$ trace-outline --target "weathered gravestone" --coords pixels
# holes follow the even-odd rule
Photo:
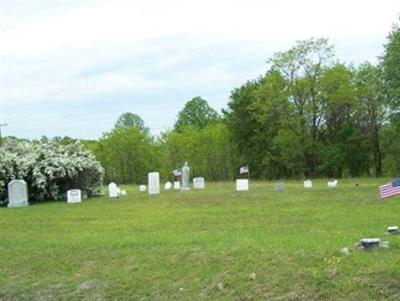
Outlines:
[[[178,181],[174,181],[174,190],[179,190],[180,188],[180,182]]]
[[[337,186],[338,182],[338,180],[331,180],[327,182],[327,185],[329,188],[333,188]]]
[[[172,183],[168,181],[167,181],[164,186],[165,191],[166,190],[170,190],[172,187]]]
[[[82,200],[81,194],[81,190],[77,189],[72,189],[67,191],[67,203],[80,203]]]
[[[237,179],[236,182],[236,191],[248,191],[249,189],[249,180],[247,179]]]
[[[140,185],[139,188],[140,193],[141,192],[145,192],[146,190],[146,185]]]
[[[182,184],[181,191],[186,191],[190,190],[190,186],[189,188],[190,182],[190,169],[187,162],[186,161],[182,169]]]
[[[151,172],[149,173],[148,174],[148,193],[151,195],[160,193],[160,179],[159,172]]]
[[[279,182],[275,184],[275,190],[278,191],[283,191],[284,189],[284,184],[283,182]]]
[[[204,177],[195,177],[197,178],[193,178],[193,188],[196,189],[204,189],[205,187],[205,182]]]
[[[109,197],[112,198],[118,198],[120,193],[120,191],[116,184],[117,183],[112,182],[108,185]]]
[[[9,199],[8,207],[23,207],[28,206],[28,196],[27,183],[23,180],[12,180],[8,185],[8,201]]]
[[[308,180],[304,181],[304,188],[309,189],[313,188],[312,187],[312,181],[311,180]]]

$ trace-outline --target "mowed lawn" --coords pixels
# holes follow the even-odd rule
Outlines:
[[[385,231],[388,225],[400,225],[400,197],[382,200],[377,197],[377,186],[386,180],[340,180],[337,189],[327,189],[325,180],[315,181],[313,190],[304,190],[300,181],[286,182],[284,192],[274,191],[274,182],[250,182],[250,192],[234,192],[234,183],[206,183],[206,190],[183,193],[167,191],[155,196],[139,193],[136,186],[127,186],[128,195],[111,202],[107,197],[91,198],[80,204],[68,204],[61,202],[52,202],[33,205],[27,208],[0,208],[0,300],[400,300],[400,236],[385,235]],[[391,243],[389,248],[370,251],[354,250],[354,244],[364,237],[378,237]],[[340,249],[350,247],[350,255],[342,255]]]

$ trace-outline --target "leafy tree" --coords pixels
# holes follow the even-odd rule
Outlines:
[[[311,40],[300,41],[293,47],[287,51],[277,53],[269,60],[272,69],[280,72],[287,82],[288,98],[292,105],[293,111],[291,117],[295,124],[293,128],[299,137],[300,143],[303,147],[304,172],[306,176],[315,174],[318,161],[318,154],[320,146],[320,135],[319,128],[323,121],[322,102],[320,93],[319,80],[324,69],[331,64],[331,60],[334,54],[333,48],[326,39],[309,39]]]
[[[192,126],[196,128],[201,129],[212,123],[214,123],[219,120],[219,115],[214,109],[210,107],[206,100],[200,97],[194,97],[193,99],[187,102],[182,110],[178,114],[178,118],[175,124],[175,129],[179,130],[186,126]]]
[[[145,125],[143,120],[139,115],[128,112],[127,112],[120,115],[115,125],[115,128],[127,128],[132,127],[136,128],[141,131],[148,133],[150,131],[149,130]]]
[[[103,136],[95,146],[92,145],[94,153],[105,169],[105,178],[106,182],[115,181],[119,183],[143,183],[146,179],[147,172],[153,169],[157,166],[157,159],[156,152],[152,138],[149,135],[135,127],[126,127],[124,128],[115,128],[110,132],[103,134]]]
[[[388,94],[388,100],[393,112],[397,117],[400,112],[399,110],[400,106],[400,50],[400,29],[399,24],[393,25],[393,27],[387,38],[388,42],[385,46],[384,54],[382,58],[383,73],[385,81],[386,90]]]

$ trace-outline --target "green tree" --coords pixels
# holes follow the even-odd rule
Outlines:
[[[306,176],[315,175],[320,147],[320,134],[319,130],[323,121],[322,102],[320,92],[319,81],[325,67],[329,66],[334,55],[333,48],[326,39],[309,39],[311,40],[300,41],[293,47],[287,51],[277,53],[269,60],[272,69],[280,72],[287,82],[288,97],[293,109],[291,116],[292,121],[295,123],[292,127],[299,137],[299,141],[303,148],[304,172]]]
[[[134,127],[140,130],[141,131],[148,133],[149,129],[145,126],[143,119],[138,115],[133,113],[127,112],[120,115],[115,125],[115,128],[123,128]]]
[[[178,118],[175,124],[175,129],[179,130],[186,126],[192,126],[196,128],[201,129],[212,123],[213,123],[219,120],[219,115],[214,109],[210,107],[206,100],[200,97],[195,97],[187,102],[182,110],[178,114]]]

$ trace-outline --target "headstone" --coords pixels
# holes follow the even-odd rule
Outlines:
[[[247,191],[249,190],[249,186],[248,183],[249,183],[248,179],[237,179],[236,182],[236,191]]]
[[[172,187],[172,183],[168,181],[167,181],[164,186],[165,190],[170,190]]]
[[[175,181],[174,184],[174,190],[179,190],[180,188],[180,182],[179,181]]]
[[[117,183],[112,182],[108,185],[109,197],[112,198],[118,198],[119,196],[119,189],[116,184]]]
[[[193,188],[196,189],[204,189],[205,187],[205,182],[204,177],[195,177],[197,178],[193,178]]]
[[[190,190],[189,184],[190,185],[189,181],[190,175],[190,169],[187,162],[186,161],[182,169],[182,184],[181,191],[186,191]]]
[[[8,207],[23,207],[28,206],[28,194],[27,185],[25,181],[23,180],[12,180],[8,185],[8,201],[9,199]]]
[[[121,192],[121,195],[126,196],[124,195],[128,195],[127,194],[126,190],[123,189],[119,192]]]
[[[311,180],[308,180],[304,181],[304,188],[309,189],[313,188],[312,187],[312,181]]]
[[[82,194],[80,189],[72,189],[67,191],[67,203],[80,203],[82,200]]]
[[[141,192],[145,192],[146,190],[146,185],[140,185],[139,188],[140,193]]]
[[[399,228],[398,226],[389,226],[387,229],[387,233],[390,234],[398,234],[400,233]]]
[[[284,183],[282,182],[278,182],[277,184],[276,182],[275,189],[277,191],[283,191],[284,189]]]
[[[337,186],[338,182],[338,180],[331,180],[327,182],[327,185],[329,188],[333,188]]]
[[[151,172],[149,173],[148,174],[148,193],[151,195],[160,193],[160,179],[159,172]]]

